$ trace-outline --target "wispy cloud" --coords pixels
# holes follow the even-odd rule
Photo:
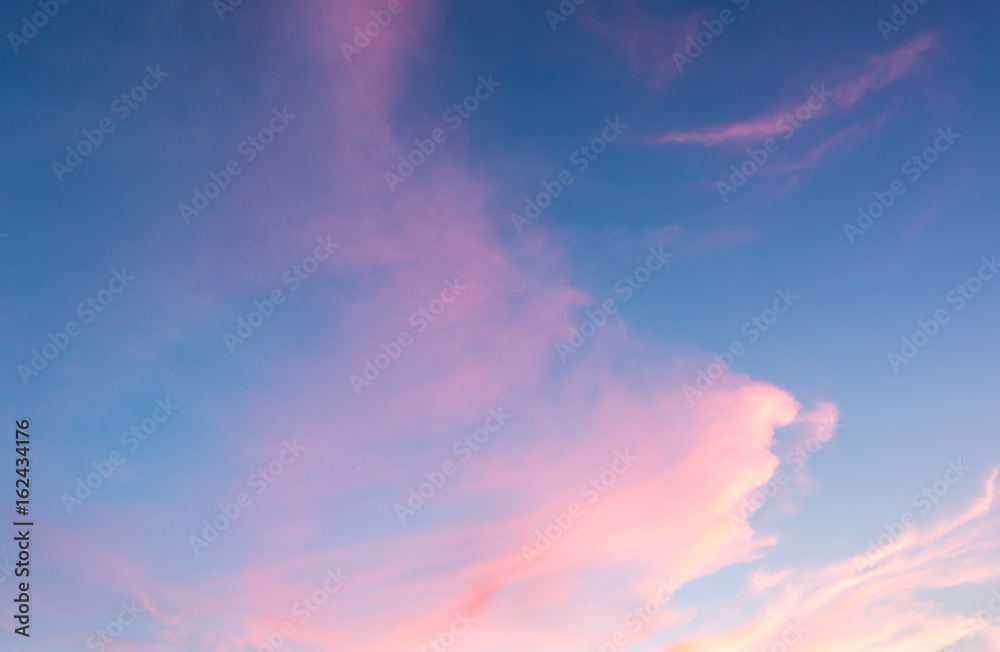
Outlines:
[[[915,37],[891,52],[871,56],[859,70],[831,75],[829,79],[818,83],[819,88],[830,95],[832,101],[812,113],[812,119],[847,113],[867,94],[878,91],[893,81],[905,78],[918,70],[926,52],[936,44],[937,38],[934,33],[926,33]],[[780,109],[738,122],[685,131],[671,132],[651,138],[651,142],[661,145],[670,144],[698,144],[706,147],[723,146],[745,146],[770,137],[775,137],[787,131],[795,110],[807,98],[803,98]]]
[[[971,585],[987,585],[1000,581],[1000,557],[993,546],[983,545],[1000,534],[1000,520],[996,511],[995,498],[997,473],[995,469],[984,482],[982,495],[961,513],[942,519],[939,523],[908,532],[872,570],[860,575],[852,560],[843,560],[818,569],[785,569],[777,573],[778,582],[756,572],[745,593],[737,598],[743,603],[763,602],[749,623],[725,626],[725,632],[691,637],[682,643],[665,647],[665,652],[740,652],[750,649],[766,649],[779,640],[790,623],[799,623],[807,632],[795,648],[807,652],[823,652],[848,649],[905,652],[916,650],[939,650],[970,637],[982,628],[971,625],[975,613],[962,613],[929,597],[931,591]]]

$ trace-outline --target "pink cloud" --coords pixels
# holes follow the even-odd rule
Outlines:
[[[667,646],[664,652],[731,652],[768,647],[779,640],[790,624],[799,623],[806,632],[794,646],[807,652],[822,652],[837,650],[940,650],[980,632],[996,643],[996,629],[976,627],[975,612],[953,612],[925,596],[930,590],[971,585],[997,585],[1000,581],[1000,558],[993,547],[983,543],[996,538],[1000,524],[996,511],[995,498],[997,471],[993,471],[984,483],[982,495],[963,512],[926,527],[911,530],[898,541],[870,572],[859,574],[852,559],[835,562],[824,568],[782,571],[780,583],[755,578],[743,599],[762,598],[766,605],[750,624],[730,627],[723,633],[691,637],[684,642]]]
[[[850,111],[865,95],[879,90],[892,82],[906,77],[916,72],[926,53],[936,44],[938,39],[934,33],[926,33],[913,38],[890,53],[871,56],[859,70],[836,74],[828,81],[818,85],[821,90],[826,90],[826,84],[830,85],[829,95],[839,111],[831,110],[829,103],[811,113],[812,118]],[[807,98],[803,98],[799,103],[740,122],[681,132],[670,132],[651,139],[654,144],[682,144],[693,143],[708,147],[723,145],[742,146],[787,133],[793,122],[788,116],[814,95],[815,91]]]
[[[462,640],[466,649],[543,645],[552,650],[579,648],[618,629],[623,613],[652,596],[660,578],[683,583],[734,562],[753,559],[754,547],[732,537],[723,518],[738,496],[769,477],[778,463],[770,452],[775,428],[793,422],[800,410],[788,393],[744,378],[728,378],[692,412],[678,389],[651,386],[640,392],[606,369],[602,355],[594,355],[573,372],[564,388],[510,408],[524,425],[481,457],[411,523],[358,543],[294,554],[289,542],[315,541],[321,532],[308,530],[326,510],[378,485],[359,477],[354,487],[338,486],[343,479],[331,477],[325,487],[314,484],[330,458],[344,453],[340,442],[317,443],[301,473],[287,478],[213,552],[236,559],[235,568],[197,574],[198,582],[164,582],[148,571],[124,584],[147,587],[158,609],[185,624],[169,632],[226,651],[257,643],[291,617],[292,605],[315,587],[325,568],[342,566],[350,578],[320,617],[298,628],[294,641],[307,649],[320,648],[334,640],[359,651],[418,646],[445,629],[453,612],[468,612],[478,623]],[[550,514],[566,512],[574,501],[584,505],[584,514],[529,566],[522,552],[552,523]],[[582,496],[579,487],[609,469],[626,449],[636,460],[594,502]],[[670,607],[649,625],[651,633],[684,617]],[[114,552],[136,564],[135,540],[124,539]],[[381,428],[380,421],[368,421],[366,429]],[[274,522],[283,523],[279,532],[269,532]],[[388,454],[394,444],[387,441],[382,454]],[[189,574],[181,563],[174,574]],[[389,517],[389,504],[379,505]]]
[[[769,166],[765,173],[771,177],[784,176],[786,180],[774,191],[775,197],[785,194],[820,166],[825,160],[852,150],[862,143],[878,136],[895,110],[888,110],[875,117],[863,119],[855,124],[842,129],[813,147],[796,162]]]
[[[809,170],[817,168],[825,158],[836,152],[851,148],[862,142],[877,136],[882,130],[893,112],[887,111],[871,119],[867,119],[840,130],[813,148],[796,164],[788,169],[803,170]]]
[[[929,50],[938,43],[936,33],[928,32],[912,38],[898,48],[886,54],[874,55],[867,61],[863,73],[835,85],[833,92],[836,103],[846,109],[852,108],[864,95],[882,88],[893,81],[907,77],[915,72]]]
[[[779,135],[783,127],[782,116],[778,113],[760,117],[744,122],[711,128],[699,131],[679,132],[671,132],[659,137],[655,140],[655,144],[681,144],[694,143],[709,147],[721,144],[735,143],[742,144],[761,140]]]

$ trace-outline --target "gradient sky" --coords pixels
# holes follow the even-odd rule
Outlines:
[[[40,4],[18,0],[0,9],[5,44],[0,193],[0,332],[5,514],[14,516],[14,422],[31,419],[32,638],[14,635],[15,578],[0,564],[0,650],[357,651],[889,652],[1000,649],[1000,508],[996,505],[1000,286],[988,264],[1000,257],[997,5],[985,0],[928,0],[894,30],[891,2],[618,2],[555,0],[504,3],[210,0],[149,3],[69,2],[37,29],[23,27]],[[524,208],[564,173],[571,182],[530,221]],[[419,146],[435,149],[402,181],[386,179]],[[877,194],[890,206],[865,229],[851,230]],[[15,561],[15,530],[7,523],[0,559]],[[209,201],[194,198],[214,176],[227,186]],[[719,191],[745,163],[750,177],[731,192]],[[378,17],[388,23],[356,42],[356,31]],[[256,304],[270,314],[244,336]],[[123,602],[138,614],[122,629]],[[205,523],[228,523],[213,541]]]

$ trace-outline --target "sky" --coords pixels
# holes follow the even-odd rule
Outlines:
[[[0,372],[4,533],[0,553],[0,650],[475,652],[837,652],[1000,651],[998,322],[1000,315],[997,125],[1000,8],[986,0],[878,2],[524,0],[519,2],[174,0],[124,5],[100,0],[16,0],[1,8],[4,134],[0,155]],[[16,515],[15,481],[30,478],[28,515]],[[15,564],[28,528],[29,562]]]

